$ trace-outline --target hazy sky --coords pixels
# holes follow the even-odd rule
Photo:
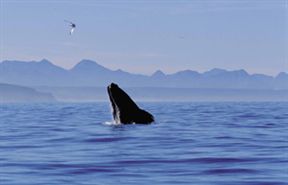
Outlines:
[[[39,60],[45,58],[65,68],[70,68],[84,58],[95,60],[100,64],[113,69],[121,69],[136,73],[150,74],[159,68],[168,74],[179,70],[188,69],[202,71],[214,68],[237,69],[245,69],[251,73],[264,73],[274,75],[281,71],[288,71],[288,0],[169,0],[130,0],[33,0],[0,0],[1,4],[0,19],[0,60]],[[64,21],[65,19],[73,21],[78,25],[73,35],[69,36],[69,26]]]

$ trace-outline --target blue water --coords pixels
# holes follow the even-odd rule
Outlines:
[[[288,184],[288,103],[141,103],[140,106],[153,113],[156,118],[156,124],[148,125],[112,125],[109,103],[60,104],[4,104],[0,105],[0,185],[7,185],[98,185],[114,185],[118,184],[133,185],[167,185],[174,184],[219,185],[281,185]]]

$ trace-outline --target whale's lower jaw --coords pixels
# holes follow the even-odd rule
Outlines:
[[[108,93],[110,102],[111,103],[112,111],[113,118],[115,123],[120,124],[149,124],[153,122],[154,122],[154,117],[148,112],[139,108],[133,100],[120,88],[116,84],[112,83],[107,88]]]

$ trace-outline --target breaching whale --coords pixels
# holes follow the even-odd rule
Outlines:
[[[152,115],[146,111],[139,108],[134,101],[130,98],[128,94],[124,92],[121,88],[119,88],[117,84],[111,83],[107,88],[108,93],[112,108],[112,112],[114,120],[117,123],[130,124],[134,123],[139,124],[148,124],[153,123],[154,119],[153,115]]]

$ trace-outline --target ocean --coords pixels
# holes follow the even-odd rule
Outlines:
[[[240,102],[188,103],[178,102],[140,102],[139,106],[154,114],[156,122],[150,125],[116,125],[112,122],[110,106],[108,102],[93,103],[12,104],[0,104],[0,185],[116,185],[120,184],[131,185],[175,185],[179,184],[212,185],[288,185],[288,103],[280,102],[261,102],[256,103]]]

